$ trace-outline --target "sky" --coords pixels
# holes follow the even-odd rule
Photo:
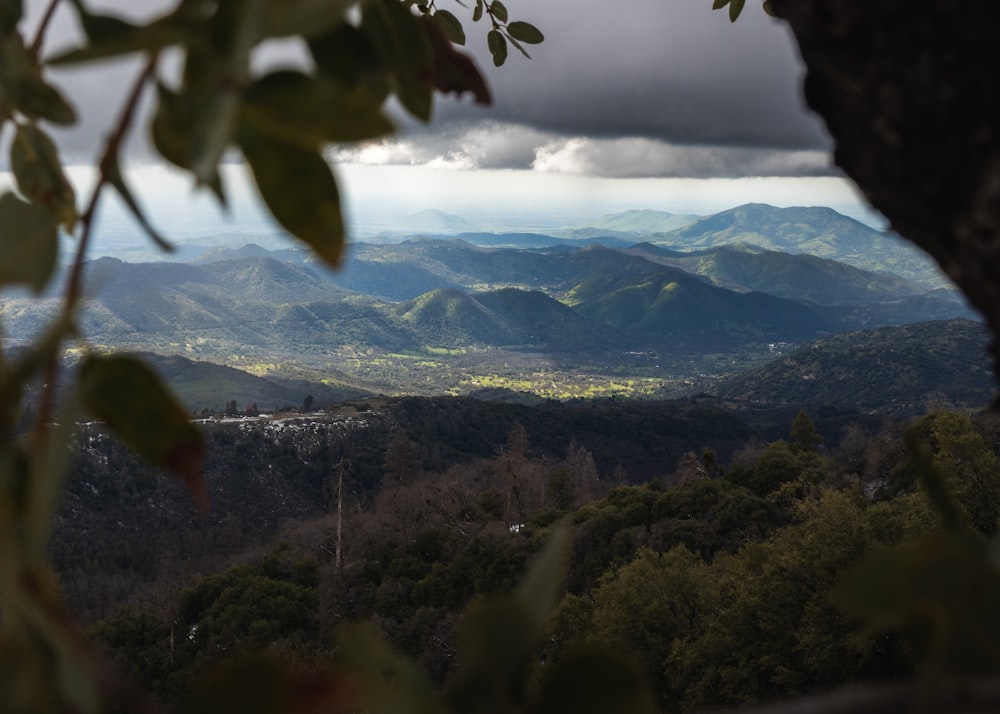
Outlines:
[[[511,20],[527,20],[545,32],[545,43],[530,48],[530,61],[512,50],[505,66],[494,68],[486,50],[486,22],[471,23],[471,13],[453,0],[436,0],[464,20],[469,48],[492,88],[494,107],[473,106],[470,99],[438,98],[430,125],[404,119],[390,106],[400,132],[379,142],[331,149],[352,225],[374,227],[423,209],[439,209],[499,225],[519,218],[540,225],[582,225],[601,214],[634,208],[705,214],[750,201],[784,205],[826,205],[871,223],[879,223],[831,164],[829,140],[820,122],[805,109],[801,98],[801,67],[788,32],[752,1],[734,25],[723,12],[712,12],[710,0],[505,0]],[[135,63],[103,63],[52,74],[77,105],[84,119],[77,128],[57,135],[66,163],[83,164],[93,161],[136,69]],[[130,162],[140,178],[136,187],[154,220],[178,221],[183,213],[191,225],[205,226],[217,212],[207,200],[191,200],[189,181],[175,172],[156,165],[142,131],[129,145]],[[169,0],[91,0],[90,7],[134,19],[154,16],[174,4]],[[74,44],[79,36],[70,2],[63,2],[47,38],[48,52]],[[299,46],[270,46],[255,59],[260,68],[302,61]],[[251,225],[262,220],[252,201],[239,194],[231,223]],[[47,1],[27,0],[28,28],[36,23]],[[247,182],[236,181],[237,191],[250,190]]]

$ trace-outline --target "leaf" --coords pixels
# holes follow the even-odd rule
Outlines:
[[[506,23],[508,18],[508,14],[507,9],[503,3],[499,0],[494,0],[490,5],[490,11],[495,18],[501,22]]]
[[[762,7],[765,12],[770,16],[774,17],[778,17],[777,13],[775,9],[771,0],[764,0]]]
[[[320,154],[278,141],[261,133],[245,123],[240,126],[239,144],[252,171],[261,196],[277,222],[291,234],[307,244],[320,259],[332,266],[338,265],[342,254],[344,239],[343,220],[336,183],[332,171]]]
[[[115,16],[95,14],[88,11],[80,0],[73,1],[88,41],[84,46],[69,50],[48,59],[46,63],[52,65],[63,65],[105,59],[140,52],[152,53],[176,44],[187,44],[195,40],[200,28],[199,16],[188,11],[183,7],[172,13],[143,26],[135,25]]]
[[[831,595],[832,602],[849,613],[865,618],[866,630],[869,635],[889,630],[905,630],[916,638],[926,664],[935,670],[965,673],[983,673],[1000,667],[1000,615],[994,606],[1000,596],[1000,574],[991,563],[985,543],[972,534],[945,531],[906,543],[899,547],[874,553],[843,578]]]
[[[20,193],[34,203],[44,206],[67,232],[72,232],[77,218],[74,190],[64,174],[54,141],[34,123],[17,124],[17,130],[11,146],[11,166]]]
[[[656,710],[653,704],[652,692],[641,670],[630,660],[603,650],[585,649],[570,654],[545,670],[541,681],[537,700],[532,708],[532,714],[604,714],[611,712],[618,714],[653,714]]]
[[[382,98],[371,95],[364,86],[347,91],[332,80],[318,79],[297,71],[285,70],[269,74],[254,82],[246,91],[241,110],[241,122],[245,123],[261,133],[305,149],[318,149],[329,142],[352,142],[375,138],[392,132],[394,128],[381,112]]]
[[[356,0],[267,0],[261,25],[262,35],[268,37],[277,37],[300,36],[308,38],[323,34],[344,23],[346,9],[355,4]]]
[[[126,183],[116,160],[110,163],[102,167],[106,179],[115,189],[146,233],[162,251],[173,252],[173,246],[161,237],[145,216]]]
[[[729,4],[729,17],[731,22],[735,22],[738,18],[742,11],[746,0],[731,0]]]
[[[531,59],[530,55],[525,49],[517,40],[512,37],[507,36],[507,41],[519,51],[525,58]]]
[[[381,80],[383,76],[383,67],[369,37],[359,29],[348,23],[342,23],[329,32],[308,39],[308,47],[320,73],[332,77],[347,87],[354,87],[361,83],[365,84],[374,95],[384,99],[388,91],[384,81],[375,82],[376,75]]]
[[[370,626],[360,626],[348,627],[338,639],[338,669],[348,680],[348,692],[353,692],[353,698],[361,704],[351,710],[370,712],[374,714],[396,714],[403,711],[418,714],[432,714],[442,709],[433,689],[421,671],[411,660],[398,654],[382,642]]]
[[[0,285],[27,285],[37,294],[44,289],[55,269],[58,255],[58,231],[51,215],[44,207],[23,201],[12,193],[8,192],[0,195]]]
[[[426,122],[430,119],[432,104],[432,90],[427,78],[431,68],[431,49],[423,27],[405,6],[395,0],[373,0],[366,7],[361,26],[362,31],[367,35],[384,67],[396,77],[397,93],[402,104],[413,116]]]
[[[197,108],[186,98],[173,92],[161,83],[158,83],[158,103],[151,125],[151,136],[155,147],[166,160],[183,169],[191,170],[192,147],[190,137],[195,115]],[[204,182],[215,194],[222,206],[227,204],[220,175],[217,171]]]
[[[485,80],[472,59],[467,55],[456,49],[438,25],[432,21],[428,23],[428,33],[433,49],[434,57],[431,75],[434,88],[445,94],[452,93],[460,95],[467,91],[472,93],[477,104],[488,105],[492,102],[490,91]]]
[[[26,516],[24,522],[24,540],[32,562],[44,563],[52,528],[55,522],[62,488],[71,464],[73,452],[69,447],[79,417],[79,406],[75,392],[63,397],[56,418],[48,436],[50,445],[32,464],[31,474],[28,486]]]
[[[0,36],[12,34],[16,29],[21,20],[23,12],[22,0],[0,0]]]
[[[509,36],[521,42],[529,44],[538,44],[544,42],[544,36],[537,28],[529,23],[521,21],[516,21],[508,24],[506,28]]]
[[[712,10],[717,10],[722,8],[729,4],[730,0],[713,0]]]
[[[76,112],[58,90],[43,81],[41,68],[33,55],[28,51],[19,33],[15,32],[5,37],[0,36],[0,112],[10,113],[13,108],[31,119],[43,118],[61,125],[73,124],[76,120]]]
[[[473,605],[465,615],[460,634],[458,665],[447,694],[452,711],[474,714],[522,710],[526,702],[529,677],[541,639],[541,630],[535,627],[535,618],[522,601],[514,598],[500,598]]]
[[[184,408],[165,387],[158,375],[142,362],[130,355],[92,356],[85,358],[80,368],[79,384],[81,399],[86,409],[103,421],[132,449],[154,464],[168,470],[182,479],[197,504],[203,508],[207,503],[207,490],[202,471],[204,445],[200,432],[188,418]]]
[[[242,714],[274,714],[278,712],[292,714],[321,711],[350,711],[355,697],[351,687],[339,673],[324,673],[308,674],[296,671],[287,663],[266,655],[245,655],[221,665],[197,680],[183,704],[183,711],[193,714],[215,714],[220,711],[235,712]]]
[[[462,24],[454,14],[445,10],[437,10],[433,16],[441,25],[445,30],[451,42],[463,46],[466,42],[466,38]]]
[[[569,529],[563,525],[555,529],[542,551],[537,557],[522,580],[517,590],[517,597],[526,606],[533,616],[536,627],[542,628],[562,594],[562,588],[568,567],[570,547]]]
[[[483,0],[476,0],[476,6],[473,12],[473,17],[472,15],[473,22],[478,22],[482,17],[484,8],[484,4]]]
[[[498,67],[503,65],[507,57],[507,43],[503,35],[498,30],[490,30],[487,36],[487,41],[488,47],[493,59],[494,65]]]

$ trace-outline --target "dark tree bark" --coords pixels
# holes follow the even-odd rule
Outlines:
[[[894,230],[929,253],[984,316],[995,337],[992,352],[996,374],[1000,355],[996,339],[1000,332],[1000,98],[1000,54],[997,50],[997,30],[1000,26],[1000,3],[989,0],[772,0],[776,13],[790,24],[806,66],[805,95],[808,105],[824,119],[835,144],[835,161],[859,187],[871,204],[888,218]]]

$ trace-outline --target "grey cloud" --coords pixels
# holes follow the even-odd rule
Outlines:
[[[819,122],[804,110],[799,96],[800,70],[792,44],[782,27],[762,14],[757,2],[749,3],[742,19],[732,26],[723,13],[711,11],[709,0],[507,0],[511,19],[524,19],[542,28],[547,41],[530,49],[530,62],[512,50],[506,66],[494,69],[485,49],[486,20],[473,24],[465,8],[448,7],[465,21],[469,45],[492,86],[497,105],[488,109],[472,107],[468,101],[438,100],[435,121],[428,129],[406,123],[403,136],[380,147],[362,147],[336,153],[346,159],[381,150],[386,163],[432,163],[471,168],[538,168],[539,156],[570,158],[573,151],[581,169],[610,176],[695,175],[813,175],[827,171],[823,157],[830,145]],[[58,134],[67,161],[92,161],[119,110],[119,102],[137,67],[104,65],[57,72],[53,78],[81,106],[82,125]],[[173,0],[104,0],[88,5],[142,18],[173,6]],[[49,48],[71,43],[78,31],[69,3],[62,4],[50,34]],[[132,141],[129,151],[139,160],[150,156],[143,126]],[[37,21],[46,0],[27,0],[28,13]],[[571,152],[564,143],[575,139]]]

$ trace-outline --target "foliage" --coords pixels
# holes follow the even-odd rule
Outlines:
[[[358,6],[358,22],[347,21],[354,2],[184,1],[143,25],[91,11],[82,0],[72,2],[84,33],[84,45],[44,59],[40,55],[48,24],[59,3],[52,0],[32,43],[21,34],[22,0],[0,1],[0,129],[12,125],[10,164],[17,189],[0,195],[0,286],[26,286],[39,295],[55,273],[60,229],[79,236],[57,315],[30,348],[12,358],[0,354],[0,436],[0,563],[0,606],[4,642],[38,642],[33,660],[51,666],[56,686],[52,697],[75,711],[91,712],[112,704],[113,691],[101,691],[100,667],[62,609],[45,554],[72,427],[83,410],[106,423],[117,436],[153,463],[179,476],[202,505],[207,491],[202,479],[203,439],[153,371],[132,356],[101,356],[83,344],[84,358],[67,394],[57,394],[59,364],[66,341],[80,339],[79,320],[86,260],[98,204],[105,191],[115,191],[156,246],[172,248],[148,221],[127,183],[121,152],[143,92],[155,86],[157,96],[150,133],[160,154],[227,203],[218,166],[229,149],[238,148],[254,178],[261,200],[280,224],[329,266],[340,262],[344,233],[337,184],[322,153],[330,143],[374,138],[393,129],[381,108],[391,94],[417,119],[429,120],[433,93],[472,93],[478,103],[490,103],[489,91],[472,61],[449,41],[465,42],[456,17],[433,6],[387,0],[367,0]],[[140,56],[143,68],[125,95],[121,114],[98,161],[99,177],[82,212],[43,122],[66,125],[77,120],[74,106],[44,77],[47,66],[84,63],[127,55]],[[313,62],[310,71],[251,71],[250,57],[261,42],[297,37],[309,48]],[[508,22],[506,8],[496,1],[486,7],[494,29],[489,32],[514,42],[541,43],[543,35],[528,22]],[[256,580],[229,592],[251,592],[292,605],[302,594]],[[17,437],[26,384],[41,382],[30,435]],[[37,693],[23,686],[7,704],[15,711],[35,710]],[[181,58],[182,74],[175,86],[168,82],[160,60],[168,51]],[[255,619],[248,625],[263,641],[271,629]]]

